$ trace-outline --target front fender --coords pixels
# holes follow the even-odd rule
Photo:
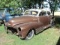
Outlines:
[[[35,29],[39,28],[41,25],[40,23],[36,22],[31,22],[29,23],[21,24],[18,26],[21,30],[19,34],[22,35],[22,38],[25,38],[29,31],[34,28]]]

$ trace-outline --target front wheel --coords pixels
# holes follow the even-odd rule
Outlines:
[[[34,30],[33,30],[29,31],[29,32],[26,37],[27,40],[32,38],[34,35]]]

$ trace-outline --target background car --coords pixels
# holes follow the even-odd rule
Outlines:
[[[0,26],[4,21],[7,22],[10,20],[10,19],[21,16],[23,14],[19,14],[15,13],[15,10],[11,8],[12,9],[8,8],[3,8],[5,9],[0,9]],[[17,9],[16,12],[18,12]]]

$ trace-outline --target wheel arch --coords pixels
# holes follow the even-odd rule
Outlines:
[[[36,34],[36,32],[35,28],[32,28],[28,31],[34,30],[34,34]]]

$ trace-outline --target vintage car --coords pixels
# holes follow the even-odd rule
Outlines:
[[[29,9],[25,11],[23,15],[17,18],[12,18],[14,19],[8,20],[10,21],[5,23],[5,24],[7,31],[7,33],[10,31],[15,34],[17,35],[22,39],[30,39],[35,35],[33,34],[37,34],[47,28],[51,26],[53,21],[53,17],[52,19],[53,15],[52,17],[50,10],[38,9]]]

